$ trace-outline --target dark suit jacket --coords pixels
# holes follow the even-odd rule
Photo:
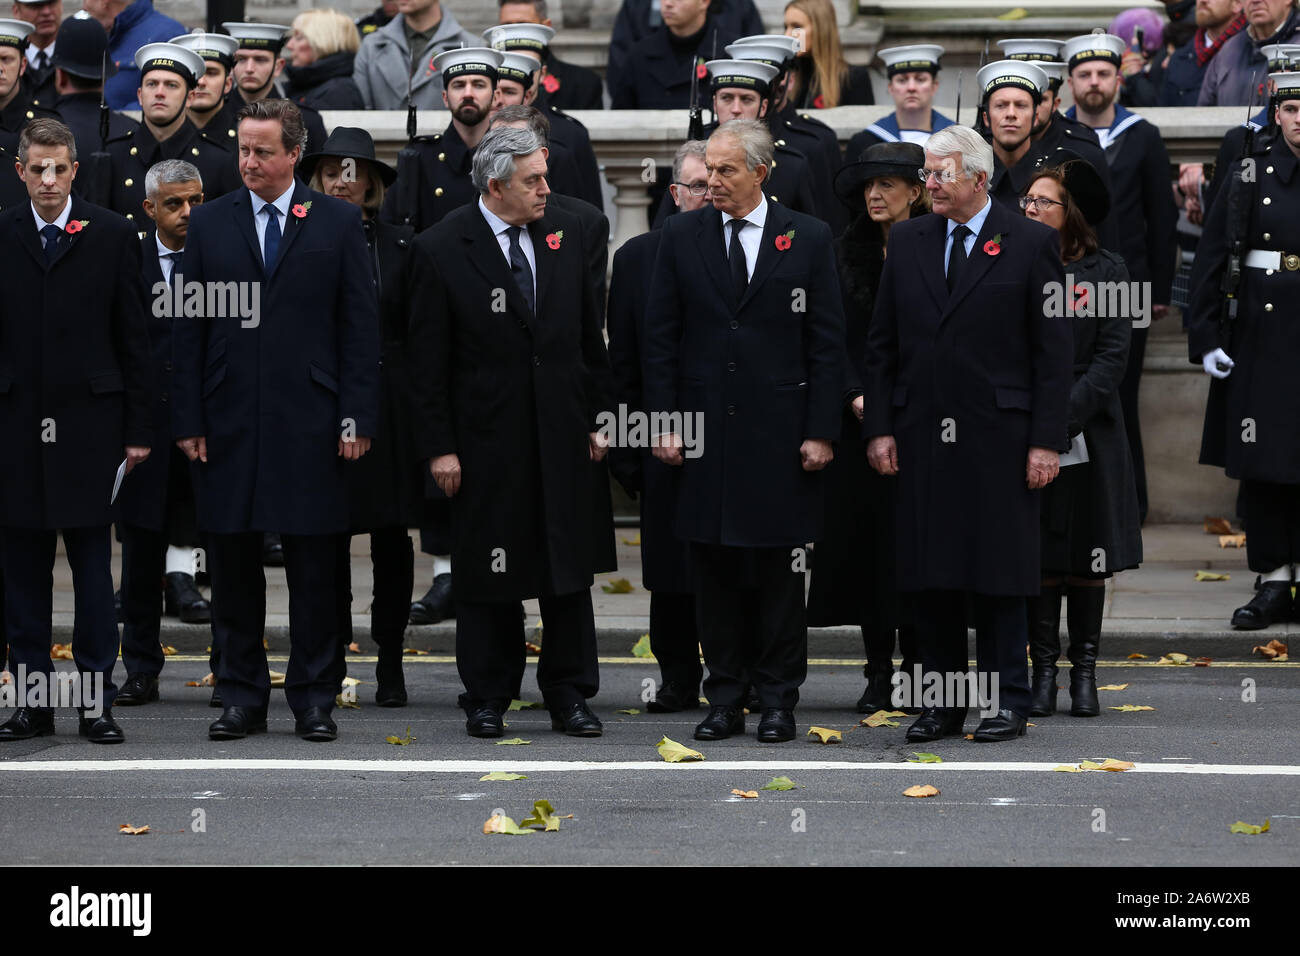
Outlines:
[[[554,80],[548,85],[544,80],[538,95],[538,108],[543,109],[547,106],[553,106],[558,109],[603,109],[603,90],[600,75],[594,71],[578,65],[565,62],[548,52],[546,59],[547,75]]]
[[[336,446],[344,433],[373,438],[377,427],[380,328],[376,295],[359,208],[311,190],[296,181],[292,199],[294,206],[312,205],[303,216],[288,215],[272,273],[265,275],[249,192],[245,187],[197,208],[192,215],[185,252],[185,281],[231,283],[260,295],[258,320],[213,316],[178,319],[174,325],[173,437],[206,436],[209,462],[198,466],[197,496],[199,529],[220,534],[260,530],[306,535],[340,533],[348,527],[343,461]]]
[[[1064,450],[1068,446],[1067,415],[1071,385],[1072,331],[1069,316],[1050,317],[1047,302],[1053,284],[1060,290],[1064,282],[1057,233],[994,202],[953,294],[948,293],[943,264],[948,220],[934,213],[893,225],[867,342],[864,437],[894,435],[898,449],[898,582],[900,590],[951,589],[998,595],[1025,595],[1039,592],[1039,496],[1026,487],[1026,459],[1030,447]],[[996,255],[984,250],[996,236],[1000,247]]]
[[[118,215],[73,196],[69,223],[85,223],[78,232],[60,234],[58,255],[48,268],[29,202],[0,213],[0,260],[4,265],[7,295],[0,297],[0,432],[7,436],[5,463],[0,469],[0,525],[45,529],[103,526],[114,521],[118,509],[109,505],[115,475],[127,445],[151,446],[154,436],[150,417],[153,389],[138,240],[131,224]]]
[[[802,469],[800,447],[806,438],[832,440],[839,435],[844,376],[844,322],[831,233],[824,222],[769,202],[757,261],[743,297],[737,302],[729,273],[720,212],[710,206],[668,218],[663,228],[646,311],[644,402],[651,412],[699,413],[703,418],[702,455],[684,460],[675,532],[684,540],[741,547],[799,546],[820,537],[823,511],[821,474]],[[791,233],[789,248],[779,249],[777,239]]]
[[[596,430],[597,412],[608,408],[608,366],[599,313],[590,287],[582,222],[554,208],[527,228],[536,255],[536,317],[530,312],[497,241],[476,202],[455,210],[416,239],[414,248],[411,338],[418,456],[424,460],[451,453],[459,455],[463,483],[451,502],[457,599],[496,603],[541,595],[565,595],[589,587],[593,579],[592,470],[588,452],[588,433]]]

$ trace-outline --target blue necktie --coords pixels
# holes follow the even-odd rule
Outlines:
[[[44,241],[44,253],[47,267],[52,264],[56,255],[59,237],[61,231],[57,225],[50,224],[43,227],[40,231]]]
[[[170,287],[175,288],[177,284],[180,271],[180,264],[183,253],[177,252],[169,252],[162,256],[171,262],[172,267],[168,282]]]
[[[520,242],[521,226],[512,226],[508,228],[509,240],[509,254],[511,270],[519,289],[529,308],[530,313],[536,316],[532,270]]]
[[[268,203],[263,206],[263,212],[267,213],[268,219],[264,237],[264,246],[263,250],[264,262],[264,270],[269,274],[275,263],[282,234],[278,219],[278,209],[273,205]]]

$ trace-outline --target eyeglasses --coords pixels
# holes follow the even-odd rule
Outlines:
[[[674,184],[686,189],[692,196],[699,197],[703,196],[708,192],[708,187],[707,183],[702,183],[698,182],[689,184],[680,182],[674,182]]]
[[[1063,207],[1067,204],[1063,202],[1043,197],[1032,197],[1026,196],[1020,198],[1019,203],[1022,210],[1027,210],[1031,207],[1035,208],[1042,213],[1054,205]]]
[[[937,177],[940,182],[945,183],[955,183],[960,177],[954,173],[951,169],[933,170],[922,168],[917,170],[919,179],[923,183],[927,183],[932,176]]]

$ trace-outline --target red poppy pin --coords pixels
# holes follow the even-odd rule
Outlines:
[[[307,215],[312,205],[311,201],[297,204],[291,207],[291,212],[297,219],[304,219]]]
[[[558,90],[561,84],[559,79],[553,75],[547,74],[542,81],[542,85],[545,91],[552,94]]]
[[[820,94],[816,97],[815,97],[812,104],[814,108],[819,109],[825,108],[824,96]]]
[[[989,256],[995,256],[1001,253],[1001,236],[1000,233],[985,243],[982,250]]]
[[[553,250],[559,250],[563,236],[563,229],[546,236],[546,242],[549,248]]]
[[[696,76],[700,79],[704,79],[708,77],[708,72],[704,59],[697,59]]]
[[[89,225],[89,220],[70,220],[65,227],[65,232],[70,235],[76,234]]]
[[[785,233],[777,236],[775,239],[775,247],[780,251],[786,251],[791,247],[793,238],[796,230],[792,229]]]

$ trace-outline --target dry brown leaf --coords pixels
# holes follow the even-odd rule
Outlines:
[[[1218,540],[1220,548],[1242,548],[1246,546],[1246,533],[1239,533],[1237,534],[1224,534],[1219,536]]]
[[[1147,659],[1147,655],[1140,653],[1136,652],[1128,655],[1127,659],[1133,660],[1140,659]]]
[[[526,653],[535,656],[541,654],[541,646],[535,643],[526,641],[525,646]]]
[[[1193,661],[1193,665],[1197,667],[1208,667],[1213,661],[1213,659],[1208,657],[1198,657]]]
[[[352,641],[347,647],[347,651],[354,653],[360,653],[361,649],[359,643]]]
[[[1190,663],[1188,656],[1177,652],[1164,654],[1156,664],[1163,665],[1184,666]]]
[[[940,790],[928,784],[926,785],[915,785],[910,787],[903,791],[903,795],[910,797],[922,798],[934,796],[940,794]]]
[[[269,671],[270,685],[273,688],[285,686],[286,675],[284,673],[273,671]]]
[[[1221,517],[1215,517],[1205,516],[1203,524],[1205,534],[1226,535],[1232,533],[1231,523],[1228,519]]]
[[[137,827],[131,824],[123,824],[118,826],[120,834],[127,835],[135,835],[144,834],[150,832],[150,825],[145,825]]]
[[[1129,687],[1129,683],[1124,683],[1122,684],[1103,685],[1097,687],[1097,691],[1121,691]]]
[[[1120,772],[1133,769],[1135,763],[1111,758],[1104,760],[1098,769],[1105,771],[1109,771]]]
[[[974,741],[974,734],[973,733],[969,734],[965,734],[964,737],[965,740]]]
[[[890,727],[895,728],[900,726],[899,722],[889,718],[900,715],[900,712],[879,710],[860,721],[860,726],[875,727]]]
[[[747,799],[756,799],[758,795],[757,791],[749,790],[751,791],[746,791],[738,789],[732,789],[730,793]]]
[[[173,656],[177,654],[177,650],[174,646],[162,645],[161,648],[164,656]]]
[[[411,647],[406,647],[403,651],[404,654],[425,656],[431,653],[427,650],[419,649]]]
[[[808,731],[808,736],[816,736],[821,744],[836,743],[842,742],[842,735],[841,731],[828,728],[813,726]]]
[[[1276,639],[1271,639],[1267,645],[1253,647],[1253,653],[1257,653],[1270,660],[1285,659],[1289,649],[1289,645]]]
[[[1153,706],[1143,705],[1124,704],[1117,706],[1110,706],[1109,709],[1124,712],[1151,711],[1155,710]]]
[[[70,644],[56,644],[52,644],[50,655],[52,659],[61,659],[72,660],[73,656]]]

